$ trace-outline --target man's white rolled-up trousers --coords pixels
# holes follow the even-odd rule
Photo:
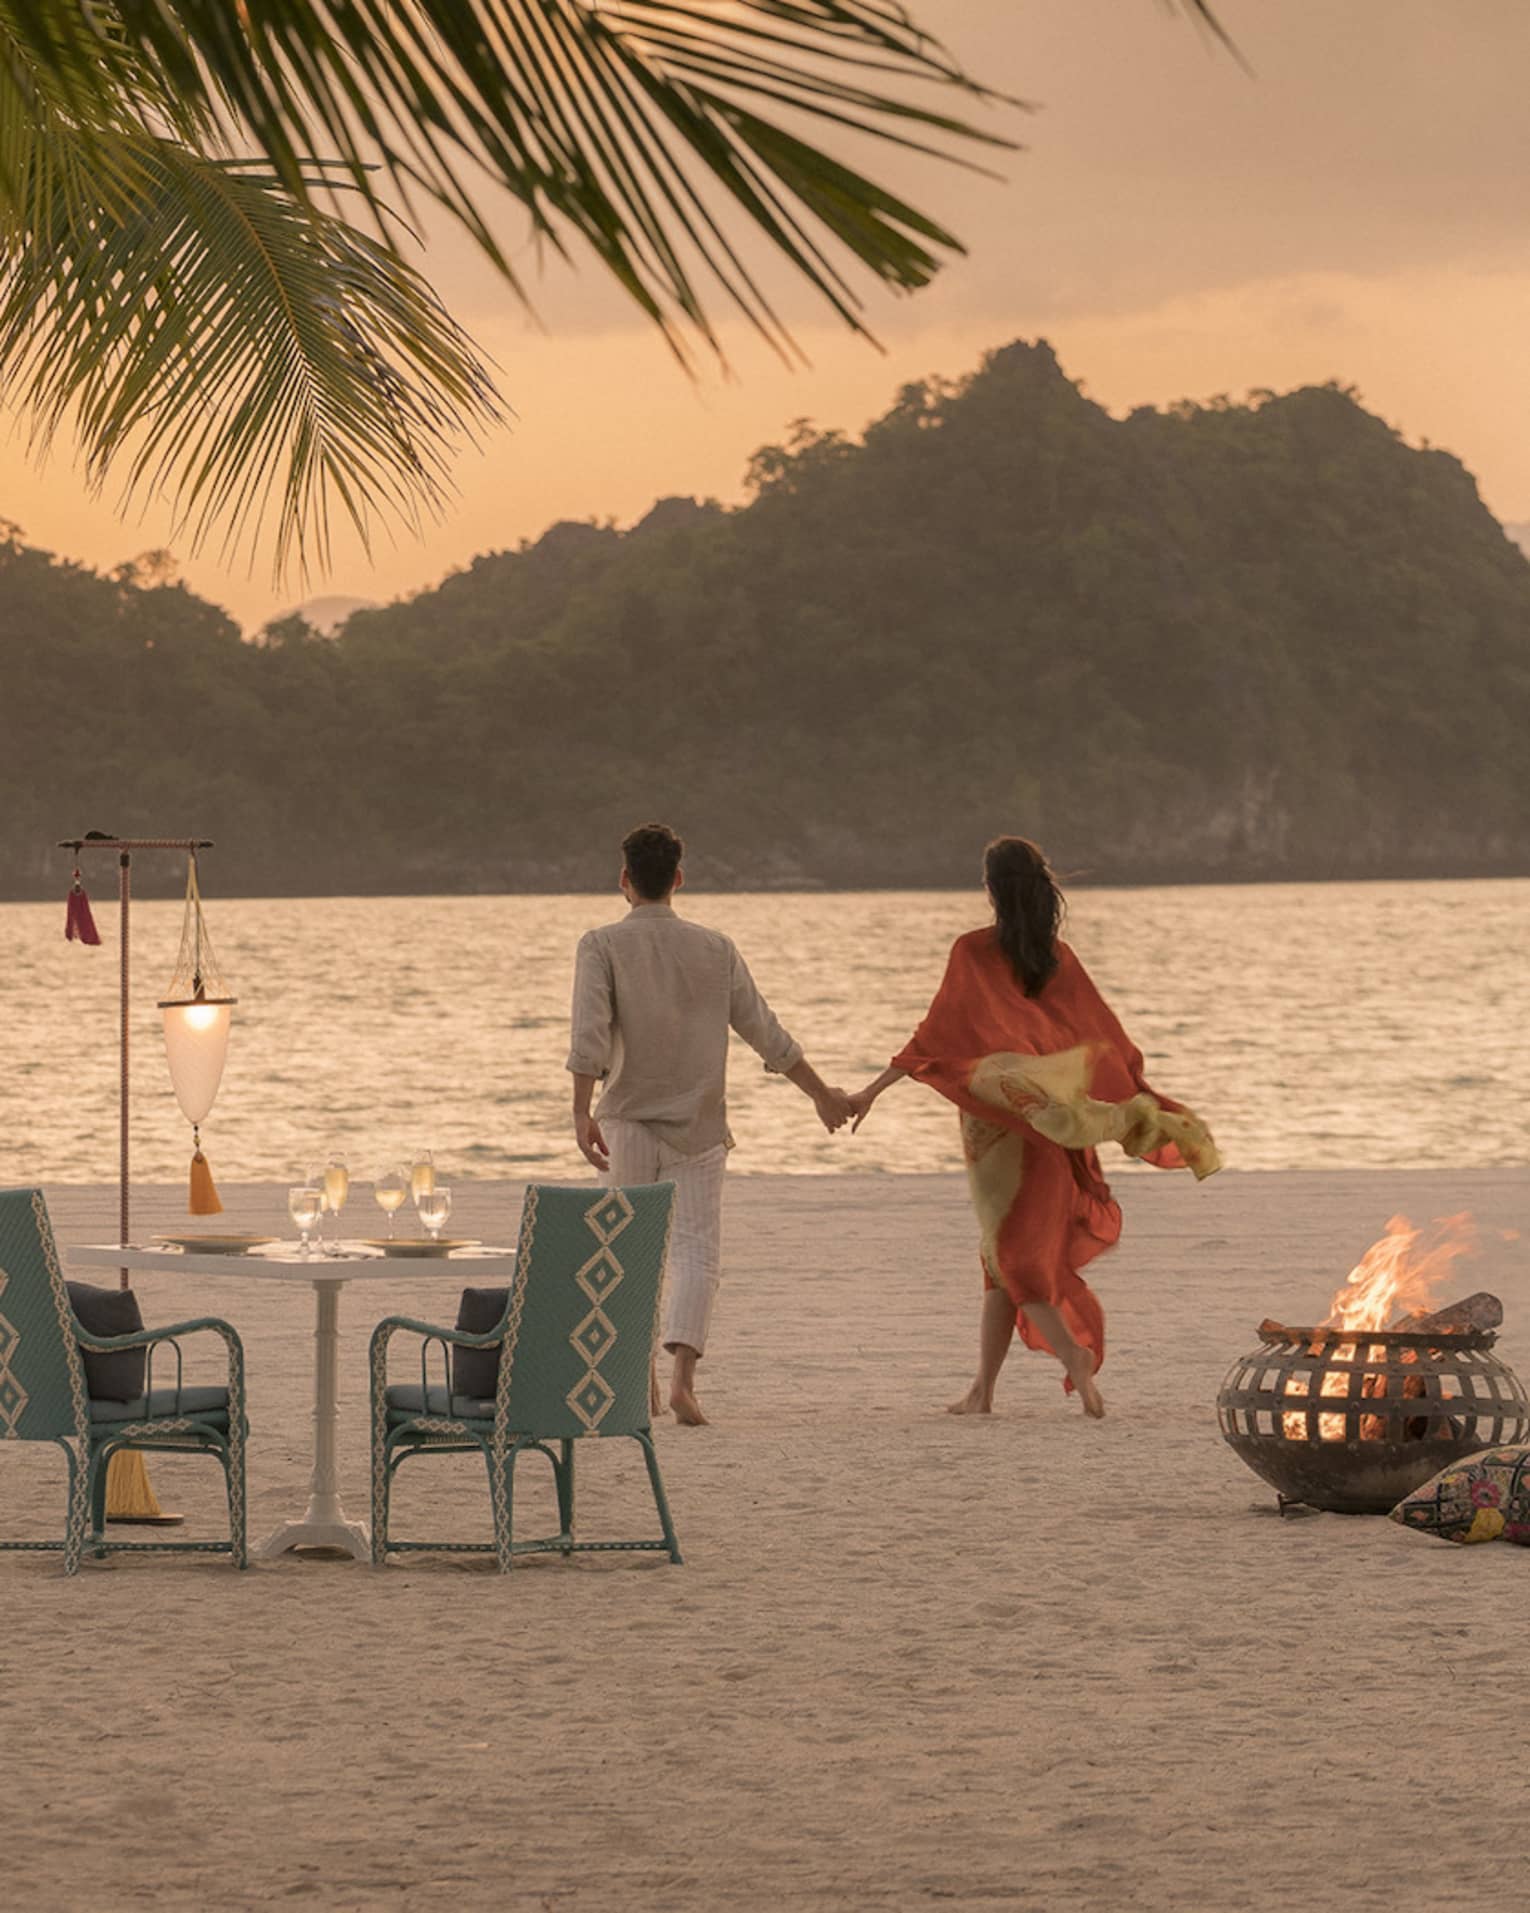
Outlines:
[[[658,1140],[641,1122],[602,1118],[600,1125],[609,1156],[608,1183],[617,1186],[673,1181],[676,1189],[665,1292],[662,1339],[668,1350],[682,1343],[703,1355],[721,1276],[721,1210],[728,1149],[721,1144],[695,1156],[678,1156]]]

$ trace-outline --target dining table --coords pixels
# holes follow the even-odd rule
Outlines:
[[[346,1241],[305,1252],[299,1244],[269,1240],[258,1247],[237,1251],[191,1251],[162,1243],[73,1245],[62,1249],[66,1262],[84,1269],[123,1269],[154,1273],[203,1276],[231,1283],[258,1281],[311,1285],[315,1293],[314,1445],[308,1504],[300,1515],[285,1521],[253,1549],[258,1558],[270,1560],[296,1550],[316,1550],[370,1559],[370,1534],[367,1525],[350,1517],[341,1502],[337,1474],[339,1296],[346,1283],[436,1279],[468,1286],[509,1281],[515,1269],[515,1250],[478,1244],[440,1253],[389,1253],[378,1246]]]

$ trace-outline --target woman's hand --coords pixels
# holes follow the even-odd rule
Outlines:
[[[861,1090],[850,1095],[847,1099],[853,1115],[852,1134],[858,1129],[877,1097],[885,1090],[903,1078],[908,1073],[895,1064],[890,1066]]]
[[[874,1103],[878,1092],[874,1085],[869,1085],[859,1091],[850,1093],[847,1099],[853,1116],[851,1125],[852,1135],[857,1131]]]

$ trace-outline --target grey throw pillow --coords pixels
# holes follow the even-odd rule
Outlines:
[[[501,1352],[499,1348],[454,1348],[452,1352],[452,1394],[479,1399],[492,1398],[497,1388]],[[462,1293],[456,1327],[464,1332],[478,1334],[489,1333],[497,1327],[506,1311],[509,1289],[502,1288],[467,1288]]]
[[[66,1286],[72,1310],[80,1326],[96,1336],[111,1337],[142,1331],[144,1325],[138,1300],[132,1291],[68,1281]],[[81,1347],[88,1394],[95,1400],[126,1402],[137,1400],[144,1392],[147,1351],[143,1348],[108,1351],[94,1351]]]

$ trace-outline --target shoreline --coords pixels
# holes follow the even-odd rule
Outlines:
[[[1427,868],[1362,872],[1256,869],[1240,873],[1187,871],[1151,875],[1091,877],[1081,873],[1059,872],[1060,879],[1069,893],[1129,893],[1179,889],[1309,888],[1315,886],[1428,886],[1453,883],[1492,884],[1530,881],[1530,860],[1497,860],[1471,870]],[[513,897],[542,898],[617,897],[610,883],[532,882],[520,885],[319,890],[291,889],[217,893],[220,903],[458,900]],[[908,896],[981,895],[981,885],[976,879],[944,883],[840,883],[800,876],[784,881],[757,880],[748,884],[687,879],[687,897],[769,896],[774,898],[883,895]],[[134,864],[133,902],[183,902],[184,881]],[[69,871],[61,869],[58,882],[21,888],[0,887],[0,905],[61,904],[68,890]],[[112,907],[116,900],[108,869],[105,882],[96,880],[93,908]]]

